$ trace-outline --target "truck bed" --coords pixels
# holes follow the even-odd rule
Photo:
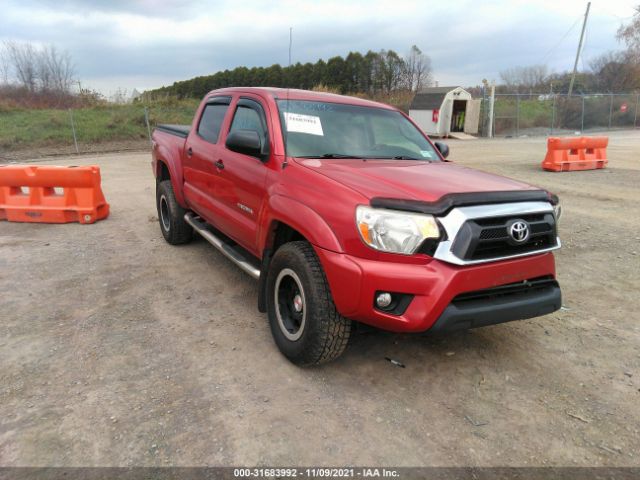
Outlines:
[[[190,125],[166,124],[158,124],[156,129],[170,134],[185,138],[189,135],[190,129]]]

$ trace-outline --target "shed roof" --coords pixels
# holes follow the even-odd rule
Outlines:
[[[446,94],[451,91],[462,87],[456,86],[446,86],[444,87],[437,87],[425,88],[415,95],[409,108],[412,110],[431,110],[440,108],[443,100]]]

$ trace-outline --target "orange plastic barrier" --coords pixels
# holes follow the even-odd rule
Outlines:
[[[100,170],[98,166],[65,167],[55,166],[0,165],[0,220],[21,222],[58,223],[77,222],[88,224],[107,217],[109,213],[109,207],[102,192]]]
[[[549,137],[547,144],[547,153],[545,158],[542,163],[542,168],[551,171],[569,171],[599,169],[604,168],[608,162],[606,155],[606,148],[608,145],[608,137],[567,137],[563,138],[555,137]]]

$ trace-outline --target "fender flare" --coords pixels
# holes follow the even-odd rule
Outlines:
[[[177,163],[170,151],[165,146],[159,145],[157,153],[157,162],[155,175],[158,180],[160,163],[164,164],[169,171],[171,184],[173,188],[177,203],[184,208],[187,208],[182,189],[182,168]]]
[[[335,234],[331,228],[321,216],[314,210],[308,206],[298,201],[283,195],[274,195],[269,198],[269,206],[264,224],[267,227],[261,233],[260,244],[267,248],[269,247],[269,237],[272,233],[270,228],[274,221],[281,222],[296,230],[308,240],[312,244],[318,247],[335,252],[343,253],[343,247]]]
[[[302,203],[282,195],[274,195],[269,198],[267,212],[264,223],[265,227],[260,233],[260,243],[263,247],[263,252],[258,291],[258,310],[266,313],[266,278],[273,251],[271,243],[273,232],[272,226],[274,222],[281,222],[297,231],[314,246],[336,252],[343,252],[343,249],[332,229],[316,211]],[[295,221],[294,218],[302,219],[305,221]]]

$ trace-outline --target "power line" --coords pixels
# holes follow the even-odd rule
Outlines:
[[[547,52],[539,63],[546,64],[547,60],[548,60],[550,55],[556,51],[557,49],[583,18],[583,15],[580,15],[575,21],[569,29],[555,45],[549,50]]]
[[[631,19],[636,15],[634,14],[633,14],[629,16],[622,17],[610,12],[608,12],[604,13],[611,17],[614,17],[619,20],[625,21]]]

